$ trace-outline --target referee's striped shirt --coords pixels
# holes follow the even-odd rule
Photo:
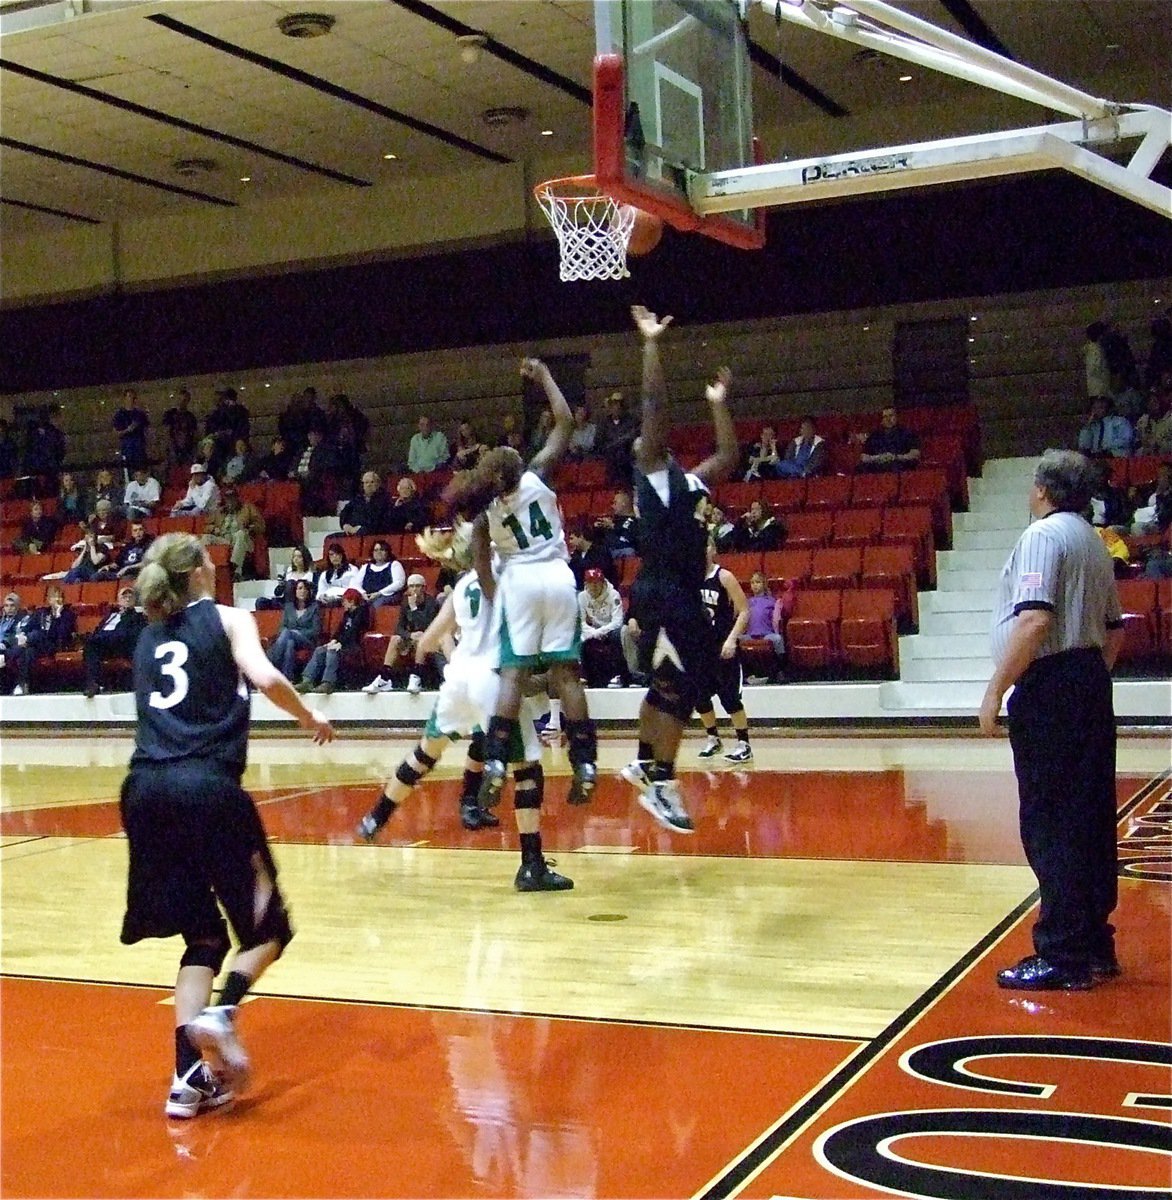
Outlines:
[[[993,619],[991,656],[999,664],[1005,656],[1014,617],[1024,609],[1043,608],[1055,614],[1050,630],[1035,654],[1035,659],[1070,649],[1104,647],[1107,630],[1123,624],[1111,558],[1096,531],[1080,514],[1058,510],[1034,522],[1023,532],[1002,571]]]

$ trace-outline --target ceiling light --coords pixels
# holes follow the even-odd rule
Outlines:
[[[382,156],[384,160],[395,160],[398,158],[397,154],[391,153],[386,153]]]
[[[247,183],[251,181],[251,176],[245,176],[240,177],[240,182]]]
[[[909,74],[905,74],[898,77],[899,82],[904,83],[912,81],[913,76]]]
[[[324,36],[330,33],[336,21],[335,16],[322,13],[308,12],[286,14],[277,23],[277,28],[284,35],[292,38],[307,39]]]
[[[540,131],[542,136],[547,137],[553,136],[554,132],[552,129],[544,129]]]
[[[460,56],[463,62],[470,65],[474,64],[479,60],[484,49],[488,43],[488,36],[482,33],[472,33],[458,36],[456,42],[460,49]]]

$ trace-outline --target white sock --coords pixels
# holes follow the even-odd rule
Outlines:
[[[561,717],[561,712],[562,704],[561,699],[551,698],[550,705],[550,714],[547,728],[551,730],[561,730],[562,726]]]

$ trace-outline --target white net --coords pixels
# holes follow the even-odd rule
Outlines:
[[[636,218],[636,209],[621,204],[595,187],[593,177],[587,176],[547,181],[537,186],[533,192],[557,235],[560,253],[560,280],[569,281],[628,278],[627,248]]]

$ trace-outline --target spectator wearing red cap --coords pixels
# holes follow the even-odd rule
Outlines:
[[[582,667],[587,687],[627,686],[630,681],[620,639],[624,613],[621,595],[612,583],[607,580],[600,568],[590,567],[584,571],[584,585],[578,596],[582,643]]]
[[[362,640],[370,625],[370,613],[362,592],[357,587],[347,587],[341,597],[343,614],[340,626],[332,639],[316,648],[305,667],[302,679],[296,686],[298,691],[303,693],[311,691],[327,695],[337,690],[340,670],[351,662],[360,658]]]

